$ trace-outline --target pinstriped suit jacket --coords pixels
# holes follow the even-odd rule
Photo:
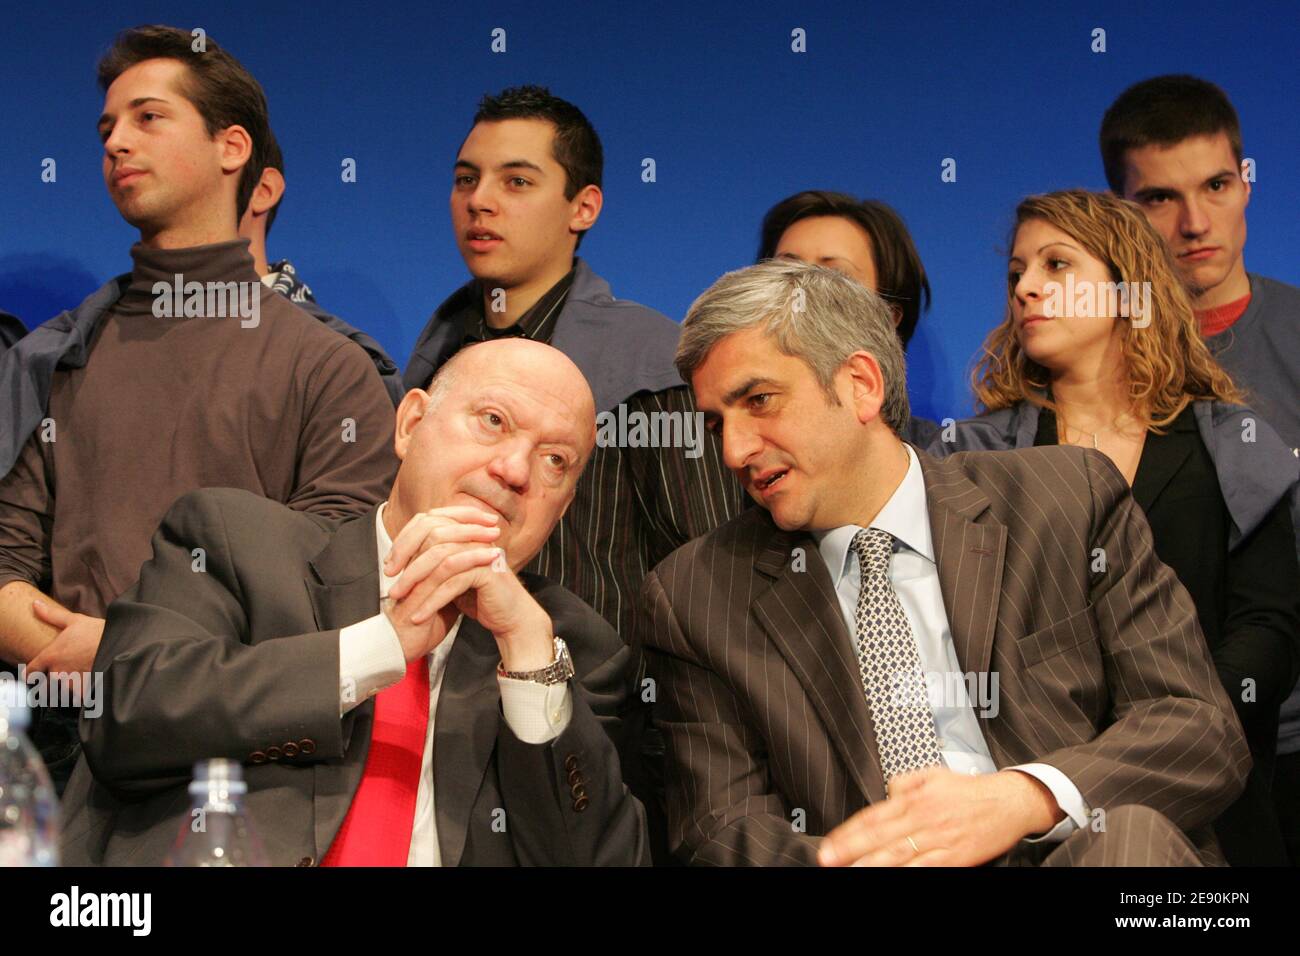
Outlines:
[[[1219,856],[1209,824],[1241,791],[1251,762],[1242,731],[1204,647],[1193,603],[1172,572],[1155,557],[1148,527],[1123,478],[1102,453],[1073,447],[1042,447],[1017,451],[958,453],[940,462],[919,451],[943,599],[959,663],[965,672],[998,672],[999,709],[980,725],[998,768],[1038,760],[1067,774],[1094,810],[1139,803],[1165,814],[1211,861]],[[810,534],[779,530],[764,509],[755,508],[674,552],[647,577],[644,589],[646,666],[658,684],[655,718],[667,741],[666,786],[671,844],[679,857],[696,864],[812,864],[818,838],[868,803],[885,800],[885,785],[856,658],[826,567]]]

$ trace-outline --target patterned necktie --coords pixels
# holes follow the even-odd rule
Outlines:
[[[936,732],[914,635],[887,573],[894,539],[888,532],[873,528],[858,531],[850,545],[858,555],[861,572],[861,588],[855,615],[857,649],[860,671],[875,732],[883,773],[887,783],[895,775],[941,763]]]

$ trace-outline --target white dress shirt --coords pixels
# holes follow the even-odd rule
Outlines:
[[[960,667],[945,608],[933,546],[924,479],[917,456],[911,447],[904,444],[910,464],[902,482],[871,523],[871,527],[890,533],[896,542],[887,573],[915,637],[922,671],[925,675],[940,755],[949,770],[972,774],[997,772],[980,727],[975,706],[994,712],[996,701],[970,701],[965,677]],[[860,526],[845,526],[813,534],[832,579],[850,636],[856,635],[856,609],[861,586],[861,568],[850,546]],[[1066,817],[1051,830],[1029,842],[1063,840],[1078,827],[1086,826],[1089,812],[1081,794],[1065,774],[1056,768],[1039,762],[1007,768],[1031,774],[1048,788]],[[971,686],[982,689],[975,674]],[[982,685],[992,691],[992,683]]]
[[[340,715],[404,678],[407,666],[397,633],[383,610],[378,614],[340,630]],[[459,617],[445,638],[428,656],[430,690],[429,713],[407,866],[439,866],[441,862],[436,827],[433,772],[435,720],[439,695],[448,657],[464,617]],[[572,696],[567,682],[547,686],[535,682],[498,677],[502,709],[509,728],[523,743],[545,744],[561,735],[568,726],[572,712]],[[399,578],[386,575],[382,566],[393,544],[383,524],[386,502],[377,509],[376,522],[381,601]]]

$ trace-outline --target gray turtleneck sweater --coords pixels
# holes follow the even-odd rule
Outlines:
[[[260,283],[244,240],[178,250],[131,249],[134,266],[129,289],[98,324],[86,367],[55,371],[45,425],[29,439],[17,464],[0,483],[0,586],[18,579],[40,587],[74,611],[103,617],[107,604],[135,582],[161,518],[179,495],[204,486],[245,489],[300,510],[336,517],[359,513],[386,497],[397,463],[392,449],[393,407],[373,365],[363,350]],[[257,325],[239,317],[169,318],[155,315],[155,282],[173,283],[179,273],[185,282],[247,282],[259,297]]]

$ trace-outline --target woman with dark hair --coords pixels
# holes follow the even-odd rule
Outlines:
[[[889,205],[876,200],[860,200],[847,194],[810,189],[788,197],[771,208],[763,218],[757,261],[773,258],[788,258],[830,267],[849,276],[881,296],[893,312],[895,326],[905,349],[910,342],[922,312],[930,307],[931,292],[923,264],[903,220]],[[936,422],[912,416],[902,437],[915,445],[924,445],[939,430]]]
[[[1072,190],[1027,198],[1018,207],[1009,264],[1007,312],[988,337],[972,381],[982,416],[959,423],[930,443],[931,454],[1071,443],[1103,452],[1124,476],[1148,519],[1156,552],[1193,597],[1210,654],[1247,737],[1255,764],[1243,794],[1215,824],[1223,852],[1231,865],[1286,864],[1281,835],[1270,793],[1280,705],[1300,675],[1300,577],[1291,512],[1300,466],[1275,432],[1242,404],[1243,395],[1211,356],[1200,336],[1190,299],[1176,276],[1166,248],[1137,206],[1111,195]],[[1079,560],[1104,561],[1105,555],[1081,555]]]

